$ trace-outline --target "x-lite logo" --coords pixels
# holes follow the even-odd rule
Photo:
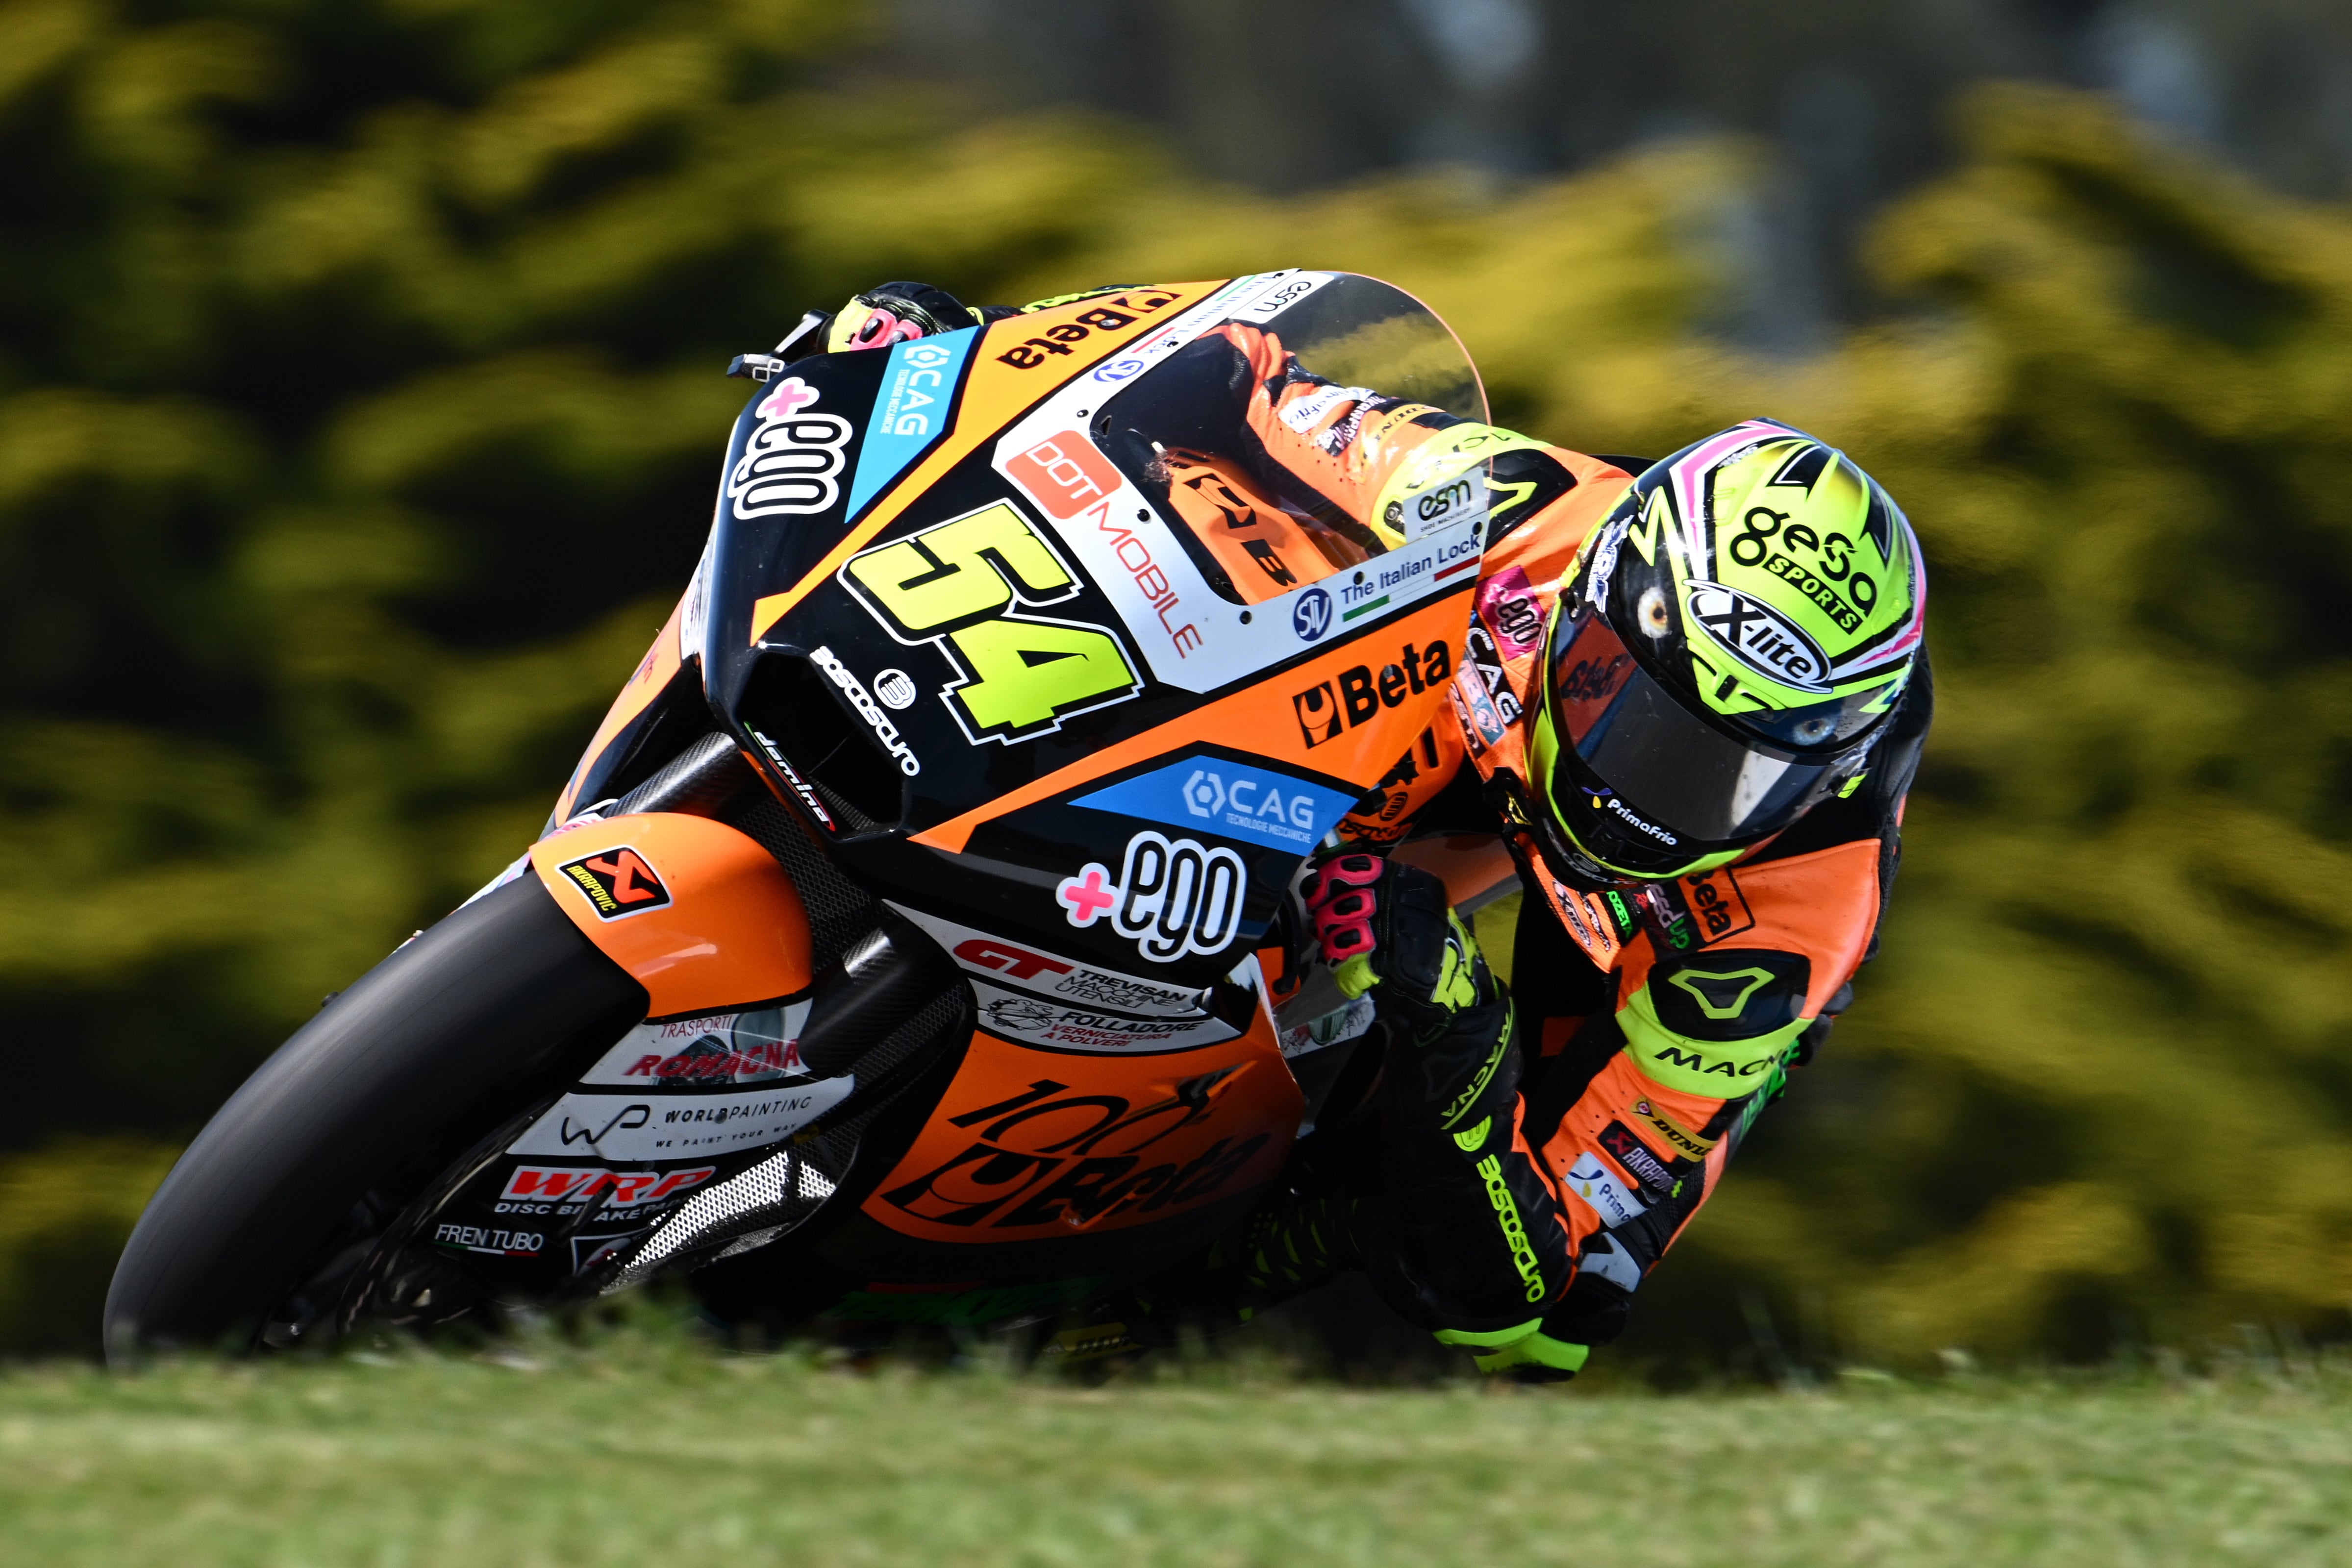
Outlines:
[[[647,861],[633,847],[620,846],[562,864],[558,873],[578,885],[601,920],[612,920],[664,907],[672,903],[671,894]]]
[[[1772,629],[1772,621],[1754,601],[1736,593],[1726,593],[1721,600],[1725,607],[1716,613],[1696,611],[1694,617],[1728,645],[1737,648],[1746,646],[1747,629],[1752,623],[1767,630]]]

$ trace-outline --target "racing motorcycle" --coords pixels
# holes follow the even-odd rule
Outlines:
[[[1478,377],[1451,330],[1402,290],[1355,274],[1296,271],[1093,294],[962,331],[835,355],[744,354],[730,369],[757,383],[731,434],[707,548],[682,599],[590,741],[540,838],[500,878],[329,1000],[215,1115],[156,1193],[126,1247],[105,1310],[110,1354],[157,1345],[281,1347],[330,1340],[363,1321],[432,1327],[688,1274],[711,1302],[854,1323],[985,1324],[1034,1320],[1173,1261],[1234,1221],[1328,1106],[1354,1104],[1378,1066],[1368,1003],[1348,1003],[1311,961],[1294,892],[1305,860],[1347,811],[1373,802],[1456,678],[1486,511],[1457,468],[1381,531],[1317,525],[1321,559],[1249,578],[1183,489],[1211,483],[1236,416],[1181,373],[1188,348],[1239,324],[1268,334],[1338,398],[1400,398],[1484,421]],[[1466,903],[1509,880],[1509,860],[1492,843],[1408,845]]]

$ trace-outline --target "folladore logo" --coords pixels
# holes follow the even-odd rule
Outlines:
[[[668,906],[673,900],[664,883],[646,860],[635,848],[621,846],[562,864],[557,872],[581,888],[600,919],[609,921]]]

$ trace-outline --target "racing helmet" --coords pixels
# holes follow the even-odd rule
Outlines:
[[[1759,418],[1704,439],[1648,467],[1582,546],[1548,624],[1528,754],[1539,835],[1564,872],[1605,886],[1693,875],[1733,861],[1825,800],[1857,789],[1910,676],[1924,632],[1925,572],[1911,526],[1882,488],[1841,452],[1786,424]]]

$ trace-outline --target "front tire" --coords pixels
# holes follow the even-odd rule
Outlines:
[[[533,1099],[574,1076],[647,1011],[645,988],[589,941],[529,873],[466,905],[376,966],[287,1041],[222,1107],[175,1166],[142,1216],[119,1262],[104,1311],[108,1358],[117,1364],[146,1348],[247,1349],[296,1291],[332,1297],[334,1268],[355,1269],[372,1249],[368,1225],[390,1220],[456,1160]]]

